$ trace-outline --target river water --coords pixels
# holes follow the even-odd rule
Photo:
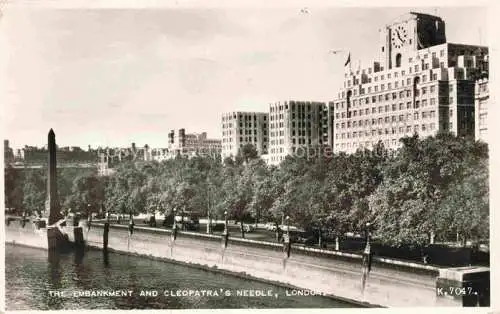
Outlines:
[[[106,259],[102,251],[90,250],[80,253],[75,252],[48,257],[48,251],[6,244],[5,278],[6,296],[5,302],[7,310],[50,310],[83,309],[219,309],[242,308],[328,308],[354,307],[354,305],[322,296],[314,296],[296,295],[301,291],[289,289],[255,281],[247,280],[232,276],[150,259],[113,253],[109,253]]]

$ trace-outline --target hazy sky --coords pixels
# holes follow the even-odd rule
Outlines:
[[[188,133],[207,131],[210,137],[221,137],[220,116],[223,111],[238,110],[267,111],[269,102],[291,99],[327,101],[334,98],[342,80],[345,54],[329,55],[329,49],[351,50],[353,65],[359,60],[365,65],[374,59],[378,46],[378,28],[409,11],[437,14],[445,20],[448,42],[487,45],[487,11],[483,8],[344,8],[312,7],[304,14],[298,6],[285,8],[149,9],[97,9],[89,10],[5,9],[0,32],[0,42],[2,50],[0,98],[2,102],[1,122],[4,127],[4,138],[11,140],[11,146],[44,145],[49,128],[54,128],[59,145],[123,146],[135,142],[141,146],[166,147],[168,130],[184,127]]]

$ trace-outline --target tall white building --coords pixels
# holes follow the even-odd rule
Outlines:
[[[445,24],[440,17],[412,12],[404,15],[380,30],[379,58],[370,67],[353,70],[350,63],[346,68],[344,85],[330,107],[330,114],[334,116],[333,132],[329,131],[329,142],[336,152],[354,152],[359,148],[370,148],[381,140],[386,147],[395,149],[400,146],[399,139],[417,133],[422,136],[434,135],[441,131],[454,133],[460,136],[474,136],[475,126],[474,90],[476,78],[488,69],[487,55],[488,47],[447,43],[445,33]]]
[[[224,113],[221,120],[222,128],[222,159],[229,157],[232,158],[238,155],[240,149],[247,144],[253,145],[256,149],[259,156],[265,155],[268,151],[269,135],[269,114],[264,112],[244,112],[237,111],[233,112]]]
[[[270,123],[270,147],[268,159],[268,164],[278,164],[285,159],[287,155],[313,156],[315,154],[322,153],[325,146],[328,142],[328,108],[324,102],[299,101],[283,101],[270,104],[270,111],[269,115]]]

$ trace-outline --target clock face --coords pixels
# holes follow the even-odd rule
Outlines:
[[[403,25],[399,25],[393,29],[391,38],[393,47],[397,49],[398,49],[404,46],[404,45],[408,43],[408,34],[406,29]]]

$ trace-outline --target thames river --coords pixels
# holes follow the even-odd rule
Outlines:
[[[109,253],[106,259],[101,251],[91,250],[80,253],[75,252],[48,257],[48,251],[6,244],[5,278],[6,282],[6,310],[116,309],[212,309],[249,308],[340,308],[356,306],[331,298],[314,295],[314,291],[294,290],[214,272],[139,257]]]

